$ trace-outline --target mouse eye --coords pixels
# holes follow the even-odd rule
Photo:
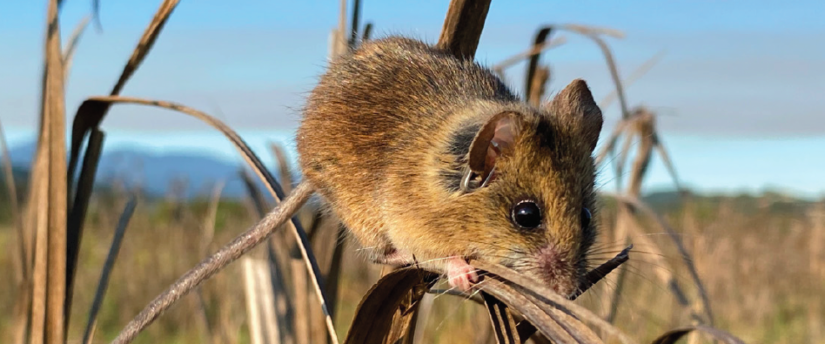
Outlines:
[[[592,215],[589,209],[585,207],[582,211],[582,216],[581,221],[582,229],[589,227],[591,221]]]
[[[511,221],[522,228],[529,229],[538,227],[541,223],[541,211],[538,205],[533,201],[525,200],[527,201],[522,201],[514,205],[511,211]]]

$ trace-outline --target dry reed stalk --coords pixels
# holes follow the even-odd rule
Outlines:
[[[218,206],[220,201],[221,193],[225,184],[223,180],[214,185],[207,208],[207,213],[204,217],[200,251],[201,256],[208,254],[209,247],[212,242],[214,235]],[[213,332],[207,314],[207,303],[203,294],[202,288],[197,288],[195,298],[196,307],[206,343],[213,343]]]
[[[473,59],[479,42],[491,1],[492,0],[451,0],[448,9],[437,45],[438,48],[449,51],[457,57],[470,60]]]
[[[101,275],[98,281],[98,285],[93,300],[90,310],[83,337],[82,343],[87,344],[92,343],[97,322],[97,316],[101,306],[108,287],[110,275],[120,250],[121,245],[127,228],[136,207],[137,201],[137,197],[132,195],[125,207],[118,221],[109,251],[101,271]]]
[[[361,4],[361,0],[354,0],[352,16],[351,23],[350,37],[348,41],[348,46],[352,48],[356,46],[358,34],[360,17]]]
[[[280,344],[280,335],[279,330],[280,326],[275,315],[275,307],[273,287],[271,283],[271,276],[269,272],[269,266],[266,261],[258,261],[256,265],[257,282],[259,286],[259,291],[261,294],[261,302],[260,306],[263,312],[263,323],[268,344]]]
[[[545,92],[545,87],[548,81],[550,76],[550,72],[549,68],[545,66],[540,66],[536,71],[531,81],[531,90],[528,95],[527,102],[532,105],[537,107],[541,105],[541,100]]]
[[[259,294],[257,288],[258,287],[257,278],[255,273],[254,258],[248,257],[243,257],[242,259],[244,276],[247,316],[250,338],[252,344],[264,344],[264,339],[259,306],[261,302],[258,300]]]
[[[46,82],[44,102],[43,122],[48,123],[44,130],[48,131],[45,142],[40,142],[48,147],[48,171],[45,177],[48,181],[47,207],[48,211],[48,237],[46,303],[46,343],[56,344],[65,342],[67,320],[66,307],[67,292],[66,277],[66,211],[67,205],[66,182],[65,112],[63,59],[61,53],[60,30],[58,14],[58,5],[56,0],[51,0],[48,7],[45,53],[46,57]]]
[[[309,340],[311,336],[310,329],[312,320],[309,312],[308,285],[305,270],[301,268],[303,264],[298,257],[290,260],[291,265],[294,306],[294,314],[295,338],[297,344],[310,344]]]
[[[268,281],[273,301],[268,303],[272,308],[276,307],[276,299],[281,306],[278,313],[276,323],[284,325],[282,327],[290,326],[295,320],[290,318],[293,316],[293,308],[290,302],[288,292],[285,290],[282,272],[285,266],[282,262],[291,260],[283,259],[286,248],[283,242],[278,240],[277,233],[273,234],[268,241],[266,256],[267,261],[270,272]],[[246,170],[241,170],[240,175],[246,187],[255,210],[256,218],[261,219],[265,214],[267,206],[260,191],[254,183],[251,177]],[[289,270],[303,273],[302,265],[299,265]],[[290,342],[291,332],[284,334],[285,341]],[[296,260],[300,264],[300,254],[296,254]],[[285,165],[280,164],[282,171],[286,170]],[[300,322],[305,322],[309,319],[300,319]],[[305,273],[304,276],[300,276],[304,281],[305,286]],[[257,290],[262,290],[263,286],[259,286]],[[280,258],[277,251],[281,252]],[[264,283],[260,281],[255,283]],[[295,251],[299,250],[295,247]]]

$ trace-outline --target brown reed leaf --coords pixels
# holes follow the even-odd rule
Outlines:
[[[109,251],[105,260],[90,310],[84,334],[82,343],[87,344],[92,343],[97,322],[97,316],[108,286],[110,274],[113,269],[116,260],[127,228],[137,204],[137,197],[133,193],[127,203],[118,221]]]
[[[436,46],[439,48],[450,52],[457,57],[470,60],[473,59],[479,42],[491,1],[492,0],[451,0],[442,29],[438,42]]]

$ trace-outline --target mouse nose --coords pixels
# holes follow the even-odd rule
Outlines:
[[[537,257],[538,275],[555,291],[561,295],[566,296],[572,294],[575,290],[577,286],[575,279],[573,265],[569,255],[562,252],[552,245],[549,245],[539,250]]]

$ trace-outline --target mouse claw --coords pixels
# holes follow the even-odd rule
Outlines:
[[[478,276],[475,268],[467,263],[467,261],[461,258],[450,258],[446,264],[446,270],[448,279],[450,286],[464,292],[470,291],[471,286],[471,282],[474,283],[478,282]]]

